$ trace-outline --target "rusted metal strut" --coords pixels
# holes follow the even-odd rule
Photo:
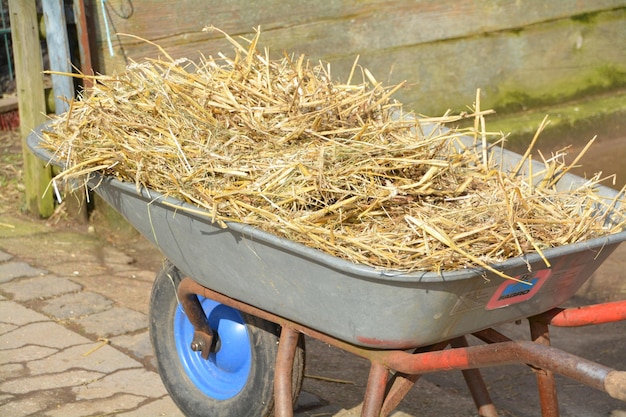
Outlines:
[[[202,307],[195,292],[187,290],[186,286],[182,285],[178,287],[177,295],[179,300],[182,305],[186,315],[193,326],[195,331],[193,339],[190,347],[193,351],[200,352],[203,359],[207,360],[213,346],[214,336]],[[191,280],[187,277],[186,280]]]
[[[517,363],[528,364],[539,370],[557,373],[608,393],[611,397],[626,401],[626,372],[618,371],[549,346],[549,339],[543,343],[528,341],[513,341],[490,328],[473,335],[490,344],[470,347],[463,337],[419,349],[412,353],[398,350],[378,350],[356,346],[208,289],[187,277],[179,283],[178,297],[196,332],[202,338],[210,336],[209,345],[213,344],[213,336],[196,295],[205,297],[282,326],[279,348],[276,363],[274,387],[277,417],[293,417],[291,386],[292,368],[299,332],[369,360],[372,364],[361,417],[376,417],[388,415],[397,405],[421,374],[451,370],[474,370],[478,368]],[[589,310],[579,309],[556,309],[530,319],[537,340],[544,335],[548,323],[563,326],[603,323],[626,319],[626,301],[605,305],[589,306]],[[478,372],[468,372],[465,376],[481,416],[492,417],[498,416]],[[558,407],[554,407],[557,398],[550,393],[542,401],[542,412],[545,417],[558,416]],[[546,379],[544,390],[552,390],[554,383]],[[395,374],[389,382],[390,370]],[[441,350],[451,344],[451,349]]]
[[[400,351],[390,351],[383,355],[382,363],[390,369],[394,369],[404,373],[413,374],[422,374],[440,371],[468,369],[520,363],[530,364],[542,369],[550,370],[605,392],[614,398],[626,401],[626,372],[616,370],[559,350],[551,347],[542,345],[529,341],[511,341],[479,346],[473,346],[436,352],[429,352],[416,355]]]

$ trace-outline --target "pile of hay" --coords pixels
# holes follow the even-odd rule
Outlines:
[[[56,180],[80,177],[95,170],[194,204],[220,224],[229,221],[242,222],[354,262],[401,271],[439,271],[492,264],[513,257],[622,230],[625,219],[623,207],[610,230],[604,227],[606,213],[618,202],[606,203],[593,192],[598,176],[580,188],[563,193],[555,190],[554,184],[567,169],[561,154],[545,161],[543,172],[506,172],[497,171],[486,150],[463,147],[458,138],[469,135],[484,145],[501,136],[486,132],[478,101],[470,114],[429,118],[405,115],[400,104],[389,98],[401,85],[386,89],[366,70],[355,65],[346,84],[332,82],[329,65],[313,65],[302,57],[270,58],[268,51],[258,52],[259,33],[245,46],[224,34],[234,47],[235,56],[203,57],[199,65],[185,59],[173,60],[161,49],[164,58],[131,65],[120,75],[94,77],[94,86],[44,133],[45,144],[68,167]],[[442,126],[465,117],[475,118],[475,128],[451,131]],[[359,75],[361,83],[352,82]]]

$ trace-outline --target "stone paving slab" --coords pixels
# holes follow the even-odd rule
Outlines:
[[[47,347],[30,345],[32,346],[23,346],[13,349],[3,349],[0,351],[4,354],[0,358],[0,365],[15,363],[21,363],[39,360],[54,354],[59,351],[56,349]]]
[[[20,277],[29,277],[42,275],[47,273],[46,271],[36,268],[34,268],[28,264],[23,262],[9,262],[7,263],[0,264],[0,283],[7,282]]]
[[[12,397],[6,398],[6,402],[4,404],[0,404],[0,415],[3,416],[19,417],[34,416],[43,416],[42,412],[49,404],[54,402],[54,394],[50,392],[42,392],[38,394],[40,395],[17,398]]]
[[[109,249],[105,255],[117,266],[102,276],[101,269],[91,270],[92,276],[85,276],[86,266],[78,270],[72,262],[57,268],[57,272],[67,273],[71,271],[70,276],[61,276],[19,261],[7,253],[0,250],[0,290],[12,298],[0,297],[0,416],[22,417],[81,417],[107,415],[125,417],[183,416],[166,391],[158,375],[147,329],[148,321],[147,313],[116,305],[117,301],[95,292],[84,290],[85,280],[98,281],[99,289],[115,288],[126,279],[135,279],[139,285],[136,290],[147,293],[154,277],[154,272],[136,270],[129,266],[129,258]],[[302,411],[296,412],[295,417],[309,417],[320,404],[320,398],[303,392],[298,402]],[[328,406],[321,411],[330,416],[340,409]],[[81,329],[83,334],[76,333],[75,329]],[[124,297],[116,297],[124,304]]]
[[[44,304],[42,311],[58,319],[77,319],[84,316],[105,311],[109,309],[113,306],[113,301],[97,293],[87,292],[84,291],[80,293],[66,294],[47,300]]]
[[[74,332],[57,323],[50,321],[43,322],[31,323],[17,328],[0,336],[0,349],[6,350],[30,346],[41,346],[60,349],[76,345],[90,343],[89,339]],[[1,302],[6,304],[6,301]]]
[[[136,311],[125,308],[113,307],[112,308],[78,319],[77,323],[82,326],[87,333],[105,337],[116,336],[148,328],[148,319],[146,315]]]
[[[18,378],[14,378],[0,384],[0,391],[12,394],[19,394],[34,393],[35,396],[37,392],[66,387],[81,386],[95,380],[102,378],[104,373],[82,370],[68,370],[70,371],[53,374],[49,374],[33,376]]]
[[[153,352],[149,333],[146,328],[146,331],[144,331],[132,334],[126,334],[115,336],[110,338],[111,344],[128,352],[135,357],[142,358],[143,361],[148,361],[156,370],[156,361]]]
[[[152,354],[148,335],[146,314],[119,306],[111,299],[99,293],[84,290],[80,282],[83,273],[98,278],[102,273],[120,280],[125,276],[137,276],[139,281],[149,286],[147,277],[155,274],[135,270],[129,265],[133,259],[112,248],[104,248],[101,252],[105,261],[100,263],[96,256],[85,263],[81,256],[70,257],[70,262],[60,262],[51,255],[50,262],[63,274],[51,274],[26,262],[21,262],[5,251],[0,251],[0,322],[0,416],[23,417],[83,417],[99,415],[121,415],[132,417],[165,415],[175,417],[183,416],[169,397],[157,373],[149,369],[140,361]],[[115,341],[98,337],[115,336]],[[109,270],[104,263],[109,263],[115,267]],[[82,328],[85,334],[80,334],[75,331]]]
[[[5,262],[11,259],[12,259],[13,256],[5,252],[0,250],[0,262]]]
[[[7,324],[11,324],[19,326],[25,324],[45,321],[49,320],[48,317],[31,309],[25,307],[20,304],[5,299],[0,302],[0,322]]]
[[[148,403],[148,404],[130,412],[117,414],[117,417],[183,417],[183,415],[173,401],[167,396],[166,398]]]
[[[66,372],[72,369],[81,369],[100,372],[106,374],[126,369],[143,368],[141,363],[129,357],[111,346],[97,342],[95,343],[91,342],[87,344],[74,346],[59,351],[40,359],[29,361],[28,366],[31,375]]]
[[[12,299],[16,301],[27,301],[37,299],[45,299],[67,293],[76,292],[81,290],[82,286],[66,278],[52,275],[47,275],[40,277],[34,277],[11,281],[2,285],[1,288],[12,295]]]
[[[145,397],[126,394],[122,394],[105,398],[86,401],[80,401],[64,404],[56,410],[50,410],[46,412],[45,417],[80,417],[94,415],[104,415],[102,416],[117,415],[117,411],[123,411],[136,408],[145,401]]]
[[[148,415],[151,411],[140,411],[144,407],[149,407],[152,401],[170,401],[157,373],[144,369],[143,364],[108,344],[92,340],[76,333],[43,314],[9,300],[2,300],[0,304],[0,320],[5,330],[0,335],[0,416],[84,417],[101,414],[114,415],[121,412],[130,417]],[[167,415],[178,417],[182,415],[172,403],[169,407]],[[42,392],[52,393],[56,395],[42,395]],[[66,397],[64,401],[58,401],[62,397]]]
[[[77,400],[88,400],[109,397],[112,393],[123,393],[141,396],[147,398],[159,398],[165,396],[167,393],[161,381],[155,373],[142,368],[138,369],[125,369],[115,372],[109,373],[105,376],[79,386],[74,386],[73,389]]]

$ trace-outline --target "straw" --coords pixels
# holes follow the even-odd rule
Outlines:
[[[545,249],[618,232],[626,225],[623,193],[607,202],[596,193],[599,177],[562,192],[555,185],[579,161],[587,147],[571,165],[564,162],[564,151],[548,157],[539,154],[543,169],[532,168],[532,149],[548,120],[542,122],[528,150],[514,169],[506,172],[492,162],[504,135],[487,130],[485,117],[493,111],[480,109],[480,90],[474,108],[460,115],[447,112],[441,117],[417,116],[408,112],[391,96],[405,85],[384,86],[355,59],[346,84],[333,80],[328,63],[311,64],[303,55],[272,58],[268,50],[259,51],[260,30],[252,39],[235,40],[223,31],[209,27],[229,40],[234,55],[200,56],[197,61],[174,59],[154,43],[162,57],[131,64],[124,73],[89,77],[95,81],[82,100],[72,102],[68,112],[55,118],[43,136],[46,147],[68,166],[54,181],[82,177],[96,171],[183,200],[196,208],[172,207],[206,216],[225,228],[228,221],[241,222],[356,263],[397,271],[442,271],[479,267],[502,278],[510,278],[492,265],[507,259],[536,252],[549,267]],[[474,118],[474,127],[452,128],[457,121]],[[475,137],[474,147],[461,144],[460,137]],[[523,163],[528,162],[528,173],[522,172]]]

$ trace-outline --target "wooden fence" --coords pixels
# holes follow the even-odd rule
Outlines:
[[[318,1],[296,0],[225,1],[217,0],[99,0],[90,2],[94,43],[94,67],[105,74],[120,69],[128,62],[158,55],[155,47],[117,33],[132,34],[160,44],[174,57],[196,58],[201,54],[231,53],[231,49],[217,33],[202,33],[203,26],[214,25],[233,35],[251,36],[254,27],[261,26],[261,42],[278,56],[284,52],[308,55],[312,61],[323,60],[331,63],[335,77],[346,79],[356,56],[360,56],[359,62],[381,81],[395,84],[407,79],[409,86],[395,96],[410,108],[423,114],[437,115],[448,109],[462,110],[473,102],[477,88],[481,88],[483,105],[503,110],[517,110],[539,104],[553,104],[592,92],[605,91],[626,84],[626,48],[617,45],[626,44],[626,0],[528,0],[524,1],[422,0],[409,1],[393,0],[336,0]]]

